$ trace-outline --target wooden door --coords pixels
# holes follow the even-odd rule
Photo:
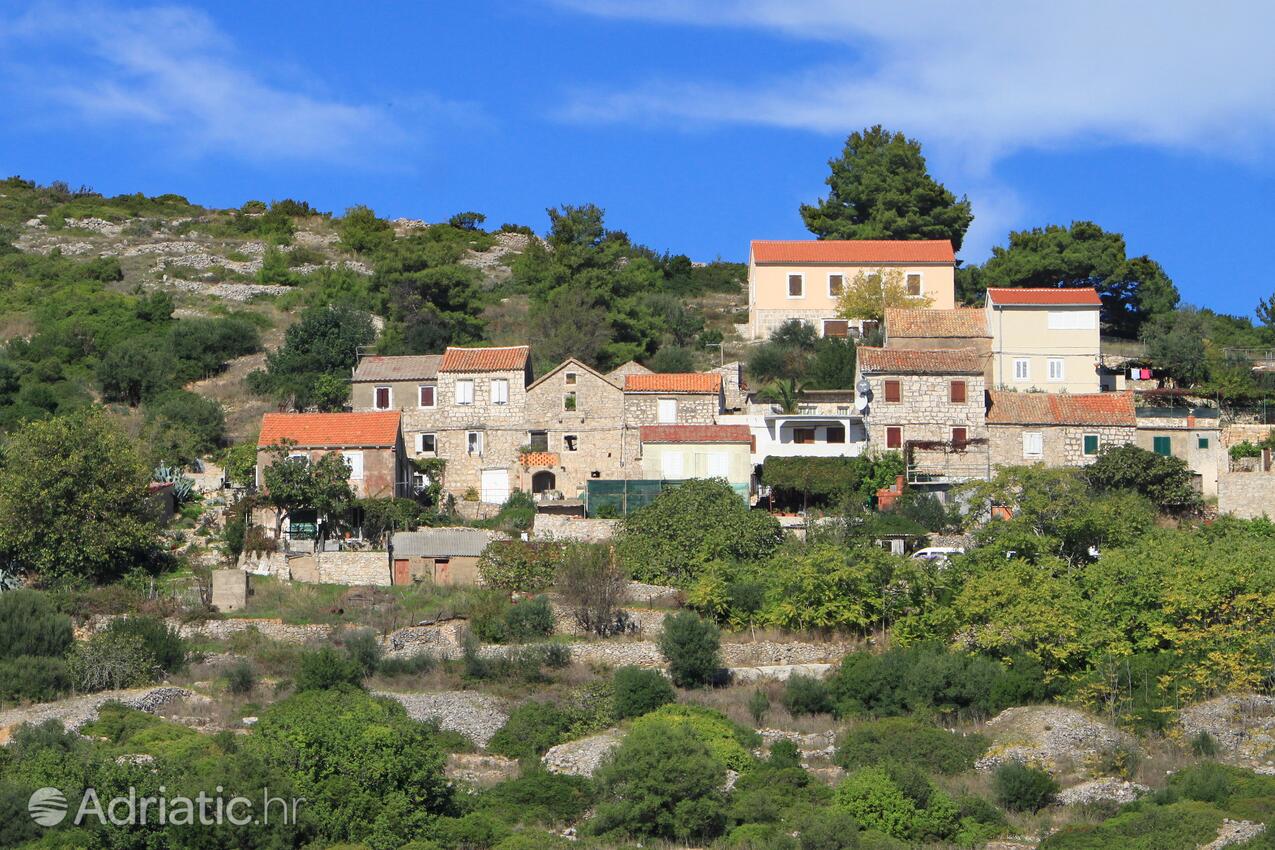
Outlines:
[[[406,585],[411,583],[409,563],[409,559],[395,559],[393,563],[394,568],[393,573],[393,583],[396,585]]]

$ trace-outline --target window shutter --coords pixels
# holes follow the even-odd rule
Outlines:
[[[952,381],[950,385],[950,402],[956,404],[966,403],[967,398],[966,391],[967,389],[965,381]]]
[[[886,448],[900,448],[902,444],[902,432],[901,427],[893,426],[886,428]]]
[[[901,401],[901,382],[897,380],[888,380],[884,382],[885,400],[888,403],[897,403]]]

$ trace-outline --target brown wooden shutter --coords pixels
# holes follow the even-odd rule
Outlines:
[[[967,398],[967,388],[965,380],[951,381],[950,386],[950,402],[954,404],[961,404],[966,402]]]
[[[886,427],[886,448],[901,448],[902,444],[902,431],[901,427],[896,426]]]
[[[901,381],[897,380],[887,380],[884,382],[885,400],[888,403],[897,403],[901,402]]]

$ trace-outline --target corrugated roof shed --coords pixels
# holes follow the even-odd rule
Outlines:
[[[500,536],[493,532],[481,529],[457,527],[421,529],[413,532],[396,532],[392,537],[395,557],[425,557],[430,558],[475,557],[480,555],[488,544]]]

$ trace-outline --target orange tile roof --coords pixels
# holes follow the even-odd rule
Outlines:
[[[717,393],[721,390],[722,378],[721,373],[652,373],[648,374],[629,374],[625,376],[623,389],[627,392],[711,393]]]
[[[1136,427],[1136,416],[1132,392],[1119,392],[1080,394],[1050,393],[1024,393],[1001,391],[990,391],[989,396],[991,402],[987,415],[988,424],[1114,426]]]
[[[1051,305],[1074,306],[1101,306],[1101,299],[1094,289],[1086,287],[1054,288],[988,288],[987,297],[993,305],[1024,306]]]
[[[953,245],[947,240],[752,240],[751,245],[752,261],[761,264],[875,264],[955,264]]]
[[[984,371],[986,356],[970,349],[892,349],[869,347],[858,347],[857,354],[860,371],[864,373],[905,374],[980,374]]]
[[[885,312],[885,329],[887,337],[900,338],[922,337],[929,338],[984,338],[989,336],[986,324],[986,311],[982,308],[926,309],[904,308],[887,308]]]
[[[438,370],[444,372],[475,372],[519,370],[525,368],[528,359],[529,351],[527,345],[513,347],[491,347],[473,348],[447,347]]]
[[[752,435],[748,425],[651,425],[640,427],[640,438],[643,443],[751,443]]]
[[[270,447],[287,440],[301,447],[393,447],[397,443],[401,415],[396,411],[384,412],[294,413],[268,413],[263,416],[257,447]]]

